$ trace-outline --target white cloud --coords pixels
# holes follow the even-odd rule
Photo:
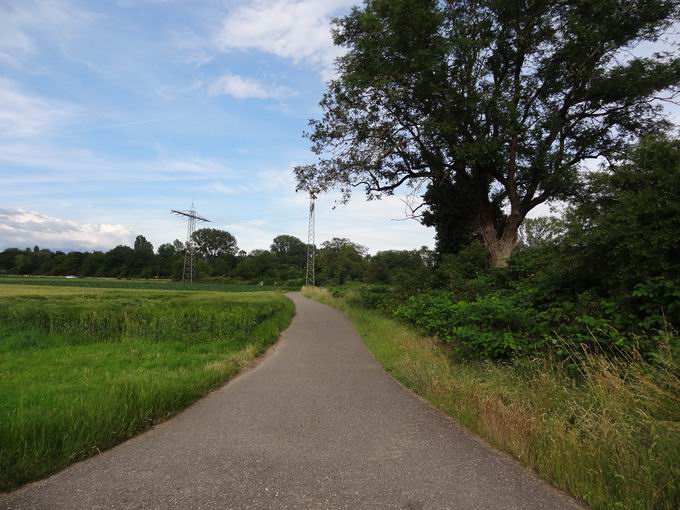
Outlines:
[[[62,124],[76,116],[77,108],[24,92],[17,84],[10,80],[0,77],[0,137],[17,137],[41,134],[58,125]]]
[[[291,95],[291,92],[286,88],[274,86],[275,87],[268,86],[256,80],[232,74],[224,74],[210,85],[207,89],[212,96],[225,95],[241,99],[246,99],[251,98],[262,99],[283,98]]]
[[[22,248],[36,245],[59,249],[108,249],[119,244],[129,244],[133,239],[133,234],[128,228],[120,224],[96,223],[78,223],[73,221],[52,217],[38,212],[19,209],[0,209],[0,248],[13,247]]]
[[[0,2],[0,63],[16,66],[20,66],[25,57],[35,52],[41,39],[48,39],[59,44],[68,38],[72,29],[80,27],[91,18],[90,14],[64,0],[24,0],[16,2]]]
[[[318,67],[326,78],[332,74],[332,64],[334,59],[342,53],[342,49],[333,45],[330,29],[330,18],[342,9],[357,3],[357,0],[258,0],[241,4],[229,12],[223,23],[222,29],[217,38],[218,47],[223,50],[242,49],[252,49],[291,59],[297,62],[304,61]]]

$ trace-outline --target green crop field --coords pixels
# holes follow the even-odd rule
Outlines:
[[[294,305],[280,293],[268,292],[246,293],[192,292],[19,285],[0,285],[0,490],[8,490],[28,481],[45,476],[73,462],[99,452],[170,416],[235,374],[273,343],[294,314]]]
[[[61,276],[14,276],[2,275],[0,279],[0,284],[15,285],[30,285],[70,287],[158,290],[185,291],[250,292],[256,292],[281,290],[279,287],[240,283],[213,283],[199,282],[190,284],[164,279],[125,279],[90,277],[72,279]],[[284,290],[299,290],[299,287],[291,287],[285,286]]]

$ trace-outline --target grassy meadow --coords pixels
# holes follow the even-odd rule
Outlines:
[[[28,481],[43,477],[71,463],[101,451],[167,418],[234,375],[272,344],[289,322],[294,312],[293,303],[278,292],[191,292],[6,284],[0,286],[0,490],[10,490]]]
[[[201,281],[189,284],[167,279],[152,279],[130,278],[126,279],[114,278],[88,277],[70,279],[62,276],[28,276],[0,275],[0,285],[30,285],[85,288],[157,290],[186,291],[244,292],[263,292],[281,290],[276,286],[259,285],[243,283],[225,283],[206,281]],[[299,290],[299,287],[285,287],[285,290]]]
[[[517,360],[513,363],[473,362],[458,360],[449,347],[417,332],[411,327],[375,311],[353,305],[322,288],[304,288],[303,295],[341,309],[349,316],[372,353],[388,372],[403,384],[495,446],[511,454],[542,477],[581,499],[595,509],[675,509],[680,507],[680,380],[671,364],[666,369],[661,358],[654,367],[639,359],[614,360],[586,355],[576,360],[579,374],[568,374],[563,365],[541,358]]]

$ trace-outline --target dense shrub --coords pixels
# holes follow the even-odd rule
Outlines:
[[[677,194],[680,189],[680,140],[650,138],[645,140],[620,163],[589,175],[587,192],[576,198],[566,215],[567,231],[560,246],[566,258],[564,272],[574,279],[578,279],[584,288],[593,288],[605,294],[628,293],[637,285],[650,278],[661,277],[677,281],[680,277],[680,201]]]
[[[515,301],[498,294],[493,294],[470,301],[454,301],[448,292],[432,292],[414,296],[395,310],[395,315],[415,325],[422,330],[448,343],[457,343],[464,347],[466,352],[486,358],[506,358],[517,354],[533,352],[544,343],[543,332],[545,328],[543,317],[534,311],[518,305]]]

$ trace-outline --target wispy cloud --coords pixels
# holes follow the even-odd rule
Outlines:
[[[133,236],[132,232],[122,224],[94,223],[81,223],[54,217],[34,211],[19,209],[0,209],[0,247],[31,247],[35,245],[63,249],[108,249],[118,244],[130,243]]]
[[[225,95],[240,99],[247,99],[251,98],[260,99],[272,99],[288,97],[292,95],[291,91],[285,87],[273,86],[269,86],[257,80],[233,74],[224,74],[208,86],[208,91],[212,96]]]
[[[64,132],[59,134],[73,134],[88,133],[90,132],[108,129],[113,129],[121,127],[125,127],[163,122],[173,119],[179,118],[182,116],[172,116],[174,117],[139,120],[123,122],[118,123],[95,126],[87,128]]]
[[[217,45],[221,50],[252,49],[297,61],[304,61],[318,67],[326,78],[332,74],[333,60],[343,52],[333,45],[330,29],[330,19],[340,9],[348,7],[358,2],[354,0],[258,0],[240,5],[229,12],[224,20],[222,29],[217,38]]]
[[[48,40],[53,44],[58,44],[67,39],[73,29],[81,27],[92,15],[65,0],[23,0],[19,2],[0,2],[0,63],[15,66],[21,66],[23,60],[29,55],[36,52],[41,43]]]
[[[195,156],[187,157],[178,157],[166,156],[141,159],[122,158],[96,152],[86,148],[70,148],[40,143],[0,143],[0,162],[5,167],[25,168],[32,170],[28,176],[16,171],[14,177],[5,179],[6,184],[24,182],[28,183],[49,182],[57,183],[118,182],[136,183],[145,182],[167,182],[181,180],[186,182],[209,179],[231,179],[236,175],[233,169],[222,160]]]
[[[18,137],[42,134],[57,126],[61,125],[75,117],[78,111],[76,107],[54,100],[27,93],[13,81],[0,77],[0,137]]]

